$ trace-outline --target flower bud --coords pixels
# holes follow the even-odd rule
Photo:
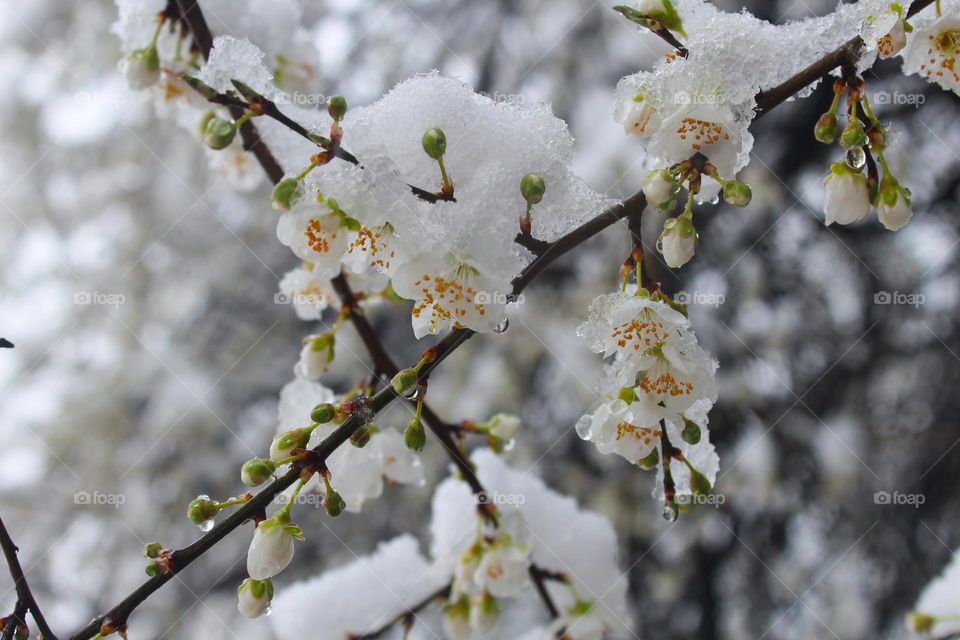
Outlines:
[[[709,494],[712,488],[709,482],[705,476],[694,468],[690,467],[690,485],[691,489],[695,495],[705,495]]]
[[[199,525],[212,518],[217,514],[220,509],[218,503],[205,496],[200,496],[189,503],[187,511],[188,518],[194,523]]]
[[[256,487],[268,480],[276,469],[276,464],[271,460],[260,458],[254,458],[244,463],[241,468],[241,480],[243,484],[249,487]]]
[[[618,394],[618,398],[624,402],[630,404],[636,401],[637,397],[634,389],[630,387],[624,387],[620,389]]]
[[[422,145],[424,150],[428,156],[435,160],[439,160],[445,155],[446,147],[446,140],[444,132],[438,128],[431,128],[426,131],[422,138]]]
[[[125,76],[129,87],[133,90],[143,90],[153,85],[159,80],[160,65],[159,56],[155,45],[132,51],[126,59]]]
[[[368,444],[371,438],[372,434],[376,432],[376,426],[372,424],[368,424],[361,427],[355,431],[350,437],[350,441],[352,445],[358,448],[363,448]]]
[[[336,517],[340,515],[346,507],[346,503],[340,494],[332,488],[328,481],[326,487],[326,493],[323,500],[323,505],[327,514],[332,517]]]
[[[653,449],[648,455],[641,459],[636,461],[636,464],[641,468],[645,470],[651,470],[655,468],[660,461],[658,449]]]
[[[327,109],[330,116],[337,122],[342,120],[347,110],[347,102],[344,96],[340,95],[329,96],[327,100]]]
[[[542,199],[546,189],[544,178],[538,174],[531,173],[523,176],[520,183],[520,190],[523,197],[529,205],[533,205],[539,203]]]
[[[815,126],[814,132],[816,140],[825,144],[832,144],[836,139],[839,133],[839,122],[837,116],[831,112],[825,112],[818,120]]]
[[[415,368],[408,368],[400,371],[392,378],[391,385],[394,391],[399,395],[404,396],[408,396],[413,393],[417,386],[419,378],[419,374]]]
[[[324,403],[316,406],[311,413],[311,418],[315,423],[324,424],[331,421],[336,415],[336,409],[331,403]]]
[[[840,141],[842,146],[847,149],[862,147],[867,143],[867,136],[862,122],[857,117],[851,117],[848,121],[841,135]]]
[[[726,183],[723,187],[723,197],[726,203],[733,206],[744,207],[750,203],[752,196],[752,191],[749,185],[743,182],[734,180]]]
[[[672,211],[677,205],[677,195],[681,186],[666,169],[656,169],[649,172],[644,179],[642,185],[642,190],[648,202],[660,211]]]
[[[159,560],[155,559],[150,559],[145,567],[145,573],[150,577],[155,577],[163,573],[163,569],[161,564]]]
[[[458,600],[444,607],[442,625],[444,636],[450,640],[470,640],[472,633],[470,626],[470,606],[468,596],[462,595]]]
[[[290,457],[291,453],[294,449],[305,447],[309,441],[311,430],[307,428],[300,428],[288,431],[282,434],[279,434],[274,437],[270,448],[270,456],[271,460],[275,461]]]
[[[684,426],[681,435],[682,439],[687,443],[691,445],[695,445],[699,443],[701,438],[701,429],[697,424],[684,418]]]
[[[215,150],[219,150],[228,146],[233,140],[237,132],[237,128],[234,121],[215,116],[208,120],[203,131],[203,140],[206,145]]]
[[[252,578],[247,578],[238,586],[238,609],[246,618],[256,618],[266,613],[270,606],[274,592],[271,579],[261,580],[256,580]]]
[[[932,629],[936,621],[934,617],[930,615],[918,612],[910,612],[906,618],[906,626],[908,630],[917,633],[927,633]]]
[[[670,218],[665,221],[663,229],[657,243],[657,248],[663,256],[667,264],[672,268],[679,268],[686,264],[694,254],[697,235],[691,219],[687,216],[681,216],[677,218]]]
[[[495,598],[488,593],[484,593],[478,600],[473,603],[470,610],[470,626],[476,631],[482,633],[486,633],[492,630],[496,624],[499,616],[500,608]]]
[[[277,183],[272,192],[272,199],[274,208],[282,210],[289,210],[295,202],[300,197],[300,181],[294,178],[286,178]]]
[[[163,545],[158,542],[150,542],[145,545],[144,550],[144,556],[148,558],[157,558],[163,550]]]
[[[521,421],[519,417],[513,414],[499,413],[491,418],[487,423],[490,435],[503,441],[510,441],[515,438],[521,425]]]
[[[408,449],[416,452],[420,452],[424,449],[426,441],[426,435],[424,427],[420,418],[416,417],[408,424],[403,434],[404,442]]]
[[[909,190],[900,186],[896,180],[885,175],[875,203],[879,220],[885,228],[891,231],[897,231],[909,222],[912,217],[911,194]]]

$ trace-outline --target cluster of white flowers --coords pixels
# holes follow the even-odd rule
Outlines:
[[[600,640],[605,637],[621,637],[627,629],[626,582],[616,560],[616,536],[610,523],[604,517],[578,509],[575,502],[552,491],[533,475],[511,468],[490,451],[478,451],[473,457],[481,481],[489,492],[487,498],[496,504],[504,526],[493,542],[485,542],[479,560],[466,567],[464,561],[477,547],[477,499],[463,481],[450,478],[438,486],[433,500],[431,559],[425,559],[413,537],[405,535],[381,544],[373,554],[325,574],[290,586],[277,596],[271,621],[278,637],[311,637],[320,640],[336,640],[380,628],[452,582],[445,606],[421,608],[408,638],[415,639],[446,637],[452,640],[525,637],[531,640],[555,640],[562,630],[570,640]],[[531,562],[544,570],[563,573],[570,582],[546,581],[546,588],[563,615],[551,626],[541,626],[542,606],[527,573]],[[510,541],[503,537],[503,531],[510,531]],[[317,610],[316,617],[303,613]]]
[[[707,414],[718,396],[714,377],[718,363],[699,346],[686,317],[658,296],[639,290],[633,293],[621,292],[599,296],[590,306],[589,318],[578,330],[592,350],[612,358],[599,388],[605,399],[590,413],[581,418],[576,428],[580,437],[593,442],[602,454],[615,453],[644,468],[658,468],[660,475],[654,495],[673,501],[673,496],[664,496],[663,479],[664,470],[670,468],[677,496],[708,492],[715,480],[719,462],[707,430]],[[661,461],[661,449],[671,456]]]

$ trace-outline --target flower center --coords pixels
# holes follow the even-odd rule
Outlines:
[[[681,120],[680,126],[675,130],[680,139],[685,141],[690,140],[691,148],[697,151],[701,150],[702,146],[714,144],[722,140],[727,141],[731,139],[730,135],[721,124],[715,122],[696,119],[690,117],[686,117]]]
[[[644,445],[651,445],[653,442],[653,438],[658,438],[663,434],[660,430],[647,427],[639,427],[630,423],[622,422],[616,426],[616,440],[621,440],[628,436],[643,442]]]
[[[330,242],[337,237],[338,231],[324,228],[319,218],[312,218],[308,223],[304,233],[307,239],[307,246],[317,253],[323,254],[330,250]]]

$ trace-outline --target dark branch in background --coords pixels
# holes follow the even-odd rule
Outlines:
[[[256,495],[189,546],[172,553],[170,573],[157,575],[150,578],[118,604],[74,634],[69,640],[87,640],[98,632],[106,620],[117,626],[125,624],[131,612],[152,594],[231,532],[264,510],[277,495],[297,481],[304,463],[294,463],[283,476],[274,480]],[[572,249],[626,216],[637,222],[646,204],[644,196],[638,192],[547,246],[512,282],[512,292],[515,297],[551,264]],[[758,117],[781,103],[801,89],[849,59],[856,52],[850,49],[852,40],[782,84],[757,96]],[[353,415],[345,420],[332,434],[313,450],[313,463],[322,462],[368,420]],[[194,34],[197,44],[206,56],[212,43],[212,38],[195,0],[176,0],[181,10],[182,18]],[[456,329],[447,333],[435,347],[436,358],[421,369],[420,379],[425,380],[434,369],[475,333],[467,329]],[[389,358],[366,319],[353,310],[351,316],[371,354],[379,368],[388,363]],[[259,140],[255,127],[248,121],[252,151],[275,183],[283,174],[269,150]],[[376,414],[398,397],[388,384],[365,402]],[[544,593],[543,580],[563,578],[531,567],[531,575],[538,590]],[[338,293],[353,295],[342,276],[332,279]],[[933,0],[918,0],[910,10],[911,15],[931,4]]]
[[[14,348],[14,344],[8,340],[3,338],[0,338],[0,348]]]
[[[17,599],[16,609],[12,617],[16,617],[25,624],[25,615],[27,611],[31,613],[39,629],[45,640],[57,640],[46,621],[32,593],[17,556],[18,548],[14,543],[1,519],[0,520],[0,543],[12,578],[14,582]],[[8,639],[7,630],[11,628],[9,622],[3,632],[3,637]]]
[[[410,624],[417,613],[435,601],[445,599],[450,595],[451,590],[451,586],[447,585],[425,598],[419,603],[413,606],[377,629],[360,635],[352,635],[348,636],[347,640],[373,640],[380,637],[398,623]]]

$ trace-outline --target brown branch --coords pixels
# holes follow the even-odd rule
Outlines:
[[[11,576],[14,581],[18,604],[15,616],[19,615],[20,621],[25,623],[25,612],[29,611],[33,617],[42,635],[45,640],[57,640],[50,628],[44,616],[33,595],[17,556],[18,548],[14,543],[1,518],[0,520],[0,542]]]
[[[391,629],[394,625],[404,622],[412,622],[418,612],[422,610],[438,599],[446,599],[451,593],[452,585],[447,585],[428,596],[423,600],[400,614],[390,621],[375,630],[358,635],[349,635],[346,640],[373,640],[378,638]]]

